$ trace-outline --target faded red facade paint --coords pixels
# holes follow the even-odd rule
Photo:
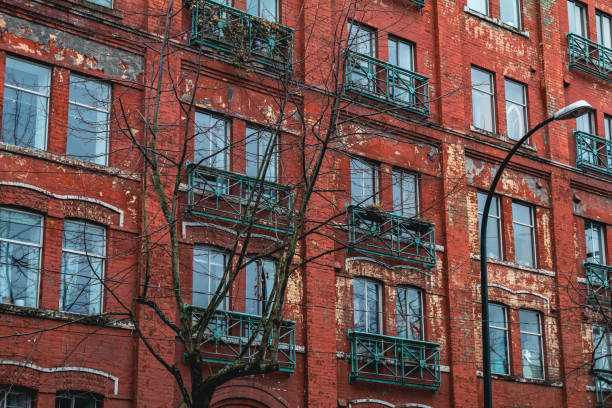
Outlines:
[[[414,43],[414,70],[430,78],[431,114],[427,120],[402,111],[370,115],[385,105],[359,98],[343,112],[343,119],[365,115],[347,122],[342,130],[347,135],[329,155],[323,180],[326,193],[315,197],[311,216],[350,204],[350,160],[346,153],[378,163],[379,200],[384,210],[393,211],[392,169],[401,168],[419,174],[419,215],[435,223],[437,260],[432,269],[339,249],[299,270],[289,284],[285,317],[296,321],[297,366],[293,374],[280,373],[237,379],[218,388],[212,403],[216,407],[475,407],[482,404],[478,215],[477,191],[487,189],[498,165],[513,144],[506,134],[504,78],[526,85],[529,124],[534,125],[573,101],[584,98],[596,108],[594,131],[604,138],[605,114],[612,114],[612,82],[568,68],[568,15],[565,1],[522,1],[520,31],[469,10],[465,1],[427,0],[420,10],[411,1],[375,1],[352,18],[375,29],[376,58],[388,61],[388,38],[401,38]],[[75,317],[59,311],[63,220],[75,218],[90,220],[107,228],[106,278],[117,296],[104,295],[104,311],[116,310],[119,301],[130,302],[138,283],[138,251],[128,245],[142,230],[142,161],[123,131],[127,126],[141,133],[139,116],[146,90],[138,84],[154,76],[154,55],[143,45],[161,31],[160,20],[152,14],[169,6],[161,1],[117,0],[111,9],[82,1],[18,2],[7,0],[0,5],[0,80],[4,84],[6,56],[26,59],[51,68],[50,103],[46,150],[36,150],[0,143],[0,206],[25,210],[45,216],[37,308],[0,304],[0,385],[12,385],[31,391],[34,407],[54,407],[56,393],[68,390],[89,391],[103,398],[105,407],[166,407],[179,405],[180,395],[168,373],[153,359],[130,326],[111,319],[98,319],[37,334],[36,330],[56,327]],[[489,262],[490,299],[508,308],[509,375],[496,375],[493,381],[494,403],[500,407],[595,407],[596,400],[588,364],[593,348],[592,326],[599,318],[584,307],[585,219],[603,225],[607,256],[612,257],[612,175],[576,168],[575,121],[553,123],[533,137],[514,159],[499,185],[503,259]],[[349,382],[350,364],[348,331],[354,328],[354,280],[363,277],[377,281],[381,287],[382,333],[396,336],[396,287],[417,287],[423,292],[424,340],[440,343],[441,385],[439,391],[362,381]],[[240,70],[213,55],[203,54],[195,103],[202,109],[231,119],[231,140],[239,141],[249,123],[264,125],[277,115],[273,96],[282,92],[274,75]],[[77,73],[111,82],[113,99],[120,97],[129,120],[111,120],[109,166],[97,166],[65,156],[70,74]],[[317,87],[324,87],[330,56],[317,50],[334,38],[333,21],[342,3],[280,1],[280,23],[296,29],[294,77],[313,87],[297,96],[306,113],[315,117],[321,108]],[[545,379],[534,380],[523,378],[519,312],[523,308],[541,313]],[[495,133],[480,132],[472,127],[471,66],[494,73]],[[190,12],[174,5],[182,20],[170,29],[177,35],[171,68],[187,91],[194,86],[197,58],[187,40],[191,25]],[[524,267],[516,264],[512,204],[519,201],[534,208],[536,267]],[[232,239],[231,231],[187,223],[180,238],[184,285],[191,286],[194,243],[226,247]],[[182,348],[169,329],[158,321],[147,328],[154,349],[185,371]],[[299,150],[288,148],[281,153],[281,182],[292,184],[299,173]],[[585,2],[589,38],[596,38],[595,11],[612,14],[610,1],[590,0]],[[161,257],[152,277],[152,290],[162,296],[170,285],[169,266]],[[188,120],[176,101],[162,105],[161,116],[181,130]],[[338,241],[306,238],[300,247],[305,255],[340,248]],[[236,310],[244,310],[245,277],[241,277],[232,293]],[[232,151],[230,170],[243,174],[246,164],[245,151]],[[490,0],[490,17],[500,18],[499,0]],[[253,254],[266,246],[266,237],[252,243]],[[139,309],[143,321],[155,322],[152,311]],[[169,136],[161,143],[172,148],[178,137]],[[246,1],[236,1],[233,6],[245,10]],[[110,113],[119,115],[121,107],[114,103]],[[293,128],[282,135],[291,144]],[[353,130],[372,129],[374,137]],[[346,241],[346,231],[339,229],[338,239]],[[164,310],[174,310],[169,297]]]

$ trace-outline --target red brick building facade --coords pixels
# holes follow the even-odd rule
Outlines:
[[[196,282],[198,267],[210,274],[232,242],[234,221],[194,200],[194,179],[223,186],[221,197],[252,174],[268,127],[281,115],[298,115],[276,103],[288,89],[308,127],[326,124],[332,72],[340,75],[339,136],[332,142],[308,216],[313,221],[335,216],[329,235],[305,236],[300,245],[300,257],[318,256],[295,272],[287,288],[285,318],[292,321],[281,372],[235,379],[215,390],[213,407],[474,407],[482,405],[482,367],[480,323],[479,204],[501,162],[519,136],[569,103],[583,98],[596,108],[592,115],[548,125],[519,150],[500,182],[489,222],[489,293],[491,305],[493,391],[495,407],[612,407],[606,380],[612,372],[609,313],[612,236],[612,6],[609,1],[400,0],[356,2],[235,0],[232,9],[207,0],[192,3],[122,0],[6,0],[0,3],[0,314],[0,407],[179,407],[182,398],[171,375],[154,358],[121,313],[142,285],[140,237],[146,228],[163,230],[161,210],[143,173],[145,162],[140,154],[143,117],[158,114],[165,126],[159,144],[173,155],[190,128],[206,127],[208,147],[198,148],[199,138],[188,139],[187,161],[203,163],[185,181],[179,198],[191,212],[179,222],[182,278],[187,300],[197,306],[213,281]],[[284,127],[272,167],[268,170],[269,196],[289,195],[302,171],[297,121]],[[268,268],[273,268],[273,257],[240,275],[222,308],[236,312],[226,319],[241,319],[260,313]],[[161,356],[186,372],[182,345],[149,308],[133,305],[148,339]],[[172,13],[161,86],[167,90],[158,113],[146,110],[152,84],[156,84],[166,9]],[[154,254],[150,289],[161,299],[169,297],[172,282],[162,248]],[[283,233],[283,221],[263,221],[248,250],[253,257]],[[231,42],[225,29],[238,19],[252,28],[248,58],[239,57],[245,45]],[[227,334],[207,342],[210,373],[219,368],[214,345],[236,346],[241,340]],[[194,111],[186,115],[181,94],[195,88]],[[218,151],[214,136],[231,147],[211,161],[202,152]],[[169,238],[161,233],[152,236],[163,249]],[[162,306],[173,317],[171,298]]]

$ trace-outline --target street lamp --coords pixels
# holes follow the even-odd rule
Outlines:
[[[549,123],[556,120],[565,120],[579,117],[593,110],[593,107],[586,101],[580,100],[561,109],[552,116],[537,125],[530,130],[515,144],[501,164],[488,191],[482,216],[480,238],[481,250],[480,254],[481,270],[481,297],[482,319],[483,363],[484,403],[484,408],[492,408],[491,368],[490,355],[489,318],[488,297],[487,261],[486,252],[486,235],[489,212],[493,194],[497,184],[506,166],[511,158],[522,144],[535,132]]]

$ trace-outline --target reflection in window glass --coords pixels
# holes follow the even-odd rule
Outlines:
[[[527,128],[527,106],[526,87],[519,83],[505,79],[505,86],[506,108],[507,131],[508,137],[514,140],[519,140],[525,135]]]
[[[12,58],[7,57],[5,68],[5,81],[2,120],[2,141],[19,146],[46,149],[48,104],[50,85],[50,70],[43,66]]]
[[[88,392],[77,392],[73,391],[71,392],[64,392],[60,393],[56,396],[55,403],[55,408],[101,408],[101,403],[100,398]]]
[[[488,72],[472,67],[471,72],[473,116],[474,127],[491,132],[495,132],[494,121],[494,94],[493,75]]]
[[[513,222],[514,234],[515,254],[516,262],[519,264],[532,267],[535,267],[535,246],[534,227],[532,207],[518,203],[513,202],[512,206],[513,210]]]
[[[42,216],[4,208],[0,208],[0,302],[22,306],[37,307],[40,260],[42,244]]]
[[[505,306],[489,303],[489,317],[490,347],[491,372],[498,374],[509,374],[508,340],[507,310]]]
[[[520,28],[521,26],[520,20],[521,15],[520,8],[520,0],[500,0],[500,18],[501,22],[512,26],[516,28]]]
[[[66,152],[69,156],[103,165],[107,165],[109,116],[110,108],[110,86],[104,83],[80,77],[75,75],[70,75],[70,82],[68,122]]]
[[[607,48],[612,48],[612,17],[604,13],[598,11],[596,14],[597,36],[597,42]]]
[[[254,315],[263,315],[274,284],[276,269],[276,265],[275,261],[267,259],[261,259],[253,261],[248,258],[246,268],[246,313]]]
[[[353,292],[354,290],[354,330],[369,333],[381,333],[380,316],[380,301],[379,297],[380,291],[380,286],[375,282],[367,279],[357,278],[354,281]]]
[[[537,312],[526,310],[520,310],[519,314],[520,318],[521,345],[522,353],[523,376],[526,378],[544,379],[543,357],[542,348],[542,338],[541,315]]]
[[[264,179],[267,181],[277,182],[277,147],[275,142],[272,138],[272,132],[247,126],[246,131],[246,175],[255,179],[259,173],[259,168],[264,166],[268,157],[269,159]]]
[[[372,204],[377,201],[377,197],[378,183],[377,184],[378,172],[376,166],[357,159],[351,159],[350,163],[351,167],[351,204],[367,206]]]
[[[568,12],[569,32],[586,38],[586,7],[581,3],[572,0],[568,0],[567,4]]]
[[[247,0],[246,8],[246,12],[252,15],[263,18],[270,21],[274,22],[278,22],[278,9],[276,0]]]
[[[416,174],[396,169],[392,173],[393,197],[393,209],[395,214],[405,217],[415,217],[418,213],[418,199],[417,176]]]
[[[604,265],[606,264],[605,255],[604,234],[605,226],[585,219],[585,232],[586,252],[587,262],[590,262]]]
[[[486,244],[487,248],[487,258],[502,259],[501,232],[501,217],[499,205],[499,197],[493,196],[491,202],[487,224]],[[482,218],[487,194],[482,192],[477,192],[478,204],[478,215],[479,225],[478,229],[480,237]]]
[[[208,247],[196,247],[194,248],[193,269],[193,298],[192,305],[206,308],[210,303],[223,278],[225,263],[225,254],[215,249]],[[226,310],[225,298],[217,309]]]
[[[489,14],[489,5],[488,0],[468,0],[467,4],[469,8],[482,14],[487,15]]]
[[[409,339],[418,340],[423,340],[423,322],[422,299],[422,292],[418,289],[407,287],[398,287],[396,292],[397,300],[397,336]]]

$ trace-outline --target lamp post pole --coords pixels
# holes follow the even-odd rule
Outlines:
[[[527,132],[512,148],[501,164],[495,175],[487,194],[481,221],[480,241],[481,247],[480,257],[481,269],[481,298],[482,318],[483,368],[484,408],[492,408],[491,366],[490,355],[489,311],[488,304],[488,287],[486,245],[486,234],[490,207],[493,195],[499,180],[504,170],[512,157],[525,141],[534,133],[554,120],[564,120],[578,117],[594,109],[586,102],[581,100],[559,110],[552,116],[537,125]]]

